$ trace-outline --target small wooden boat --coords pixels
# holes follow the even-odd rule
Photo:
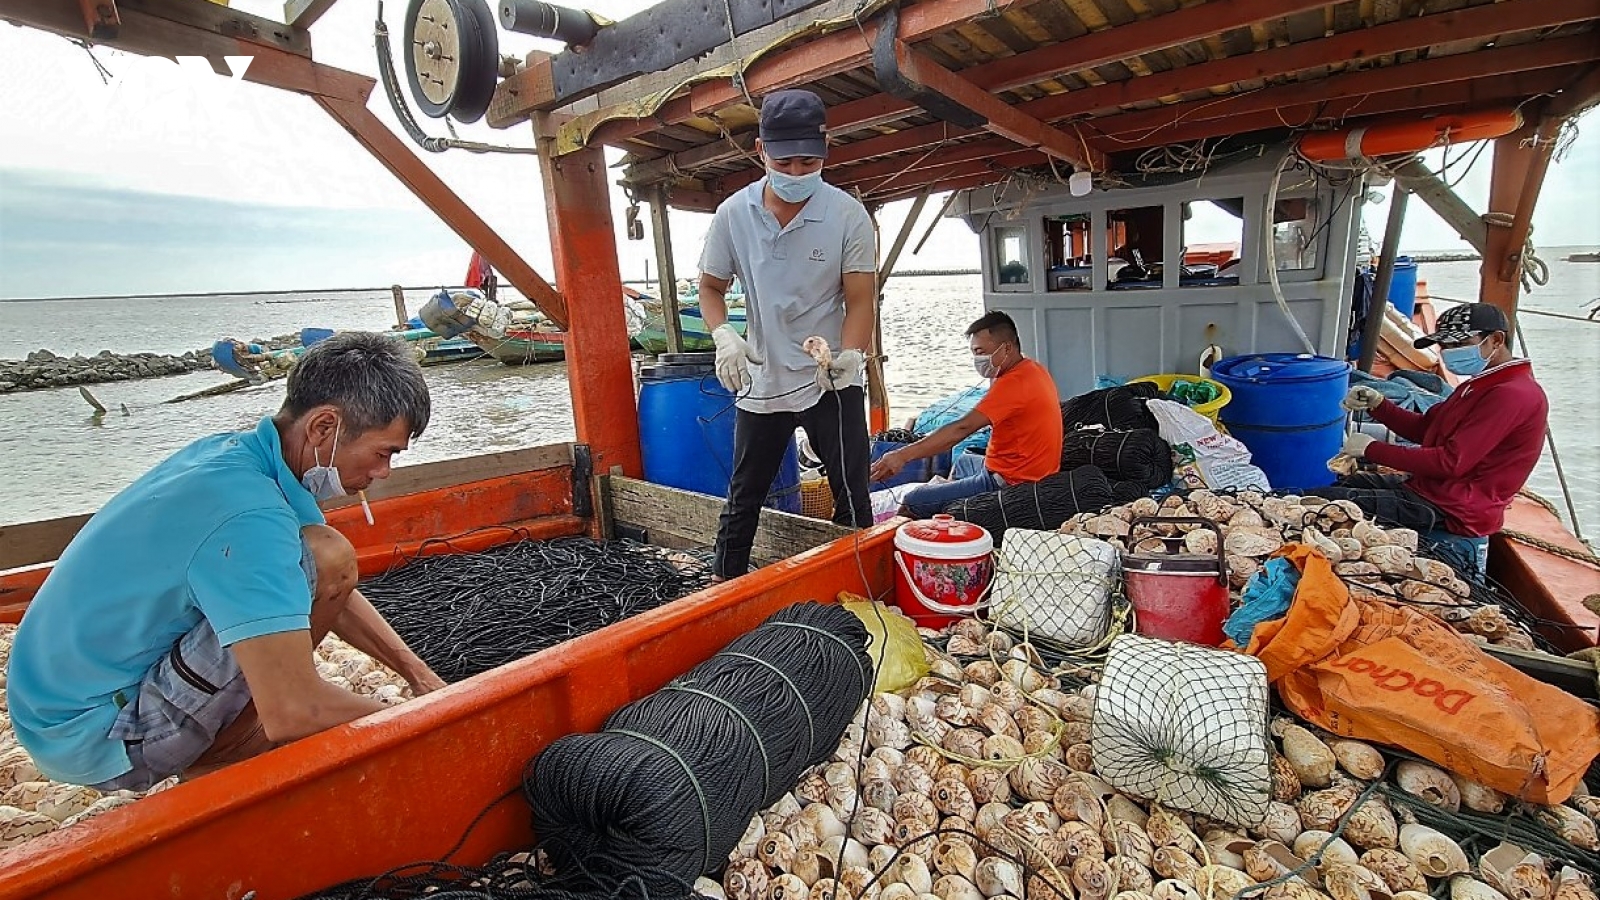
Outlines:
[[[709,351],[716,347],[698,307],[680,309],[679,316],[683,345],[682,350],[686,352]],[[659,354],[667,351],[667,336],[663,316],[656,311],[647,320],[644,326],[634,338],[640,348],[646,352]],[[744,309],[736,307],[729,310],[729,321],[738,333],[744,334],[746,322]]]
[[[474,330],[463,333],[459,338],[469,342],[476,347],[479,354],[486,353],[505,365],[522,365],[536,363],[562,361],[565,357],[565,347],[566,333],[558,331],[547,331],[530,328],[511,328],[506,331],[503,337],[496,337]]]

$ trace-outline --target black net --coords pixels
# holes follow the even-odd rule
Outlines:
[[[1000,542],[1007,528],[1015,527],[1053,531],[1078,512],[1098,510],[1117,502],[1123,497],[1144,495],[1144,489],[1137,484],[1112,482],[1101,469],[1093,466],[1082,466],[1072,470],[1052,474],[1034,483],[1009,486],[997,492],[979,495],[950,504],[943,510],[959,519],[983,526]]]
[[[1111,430],[1096,428],[1081,428],[1064,435],[1061,471],[1069,471],[1084,465],[1099,467],[1112,480],[1137,484],[1147,491],[1162,487],[1171,481],[1173,474],[1172,450],[1156,431],[1151,429]]]
[[[1146,401],[1161,397],[1159,389],[1153,383],[1141,382],[1127,385],[1101,389],[1070,398],[1061,404],[1064,427],[1068,432],[1087,426],[1099,426],[1110,429],[1158,429],[1158,423],[1146,406]]]

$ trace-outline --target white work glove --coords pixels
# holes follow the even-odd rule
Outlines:
[[[1370,411],[1382,404],[1385,398],[1382,393],[1369,386],[1359,385],[1351,388],[1342,402],[1342,407],[1348,411]]]
[[[1373,437],[1358,431],[1353,431],[1347,437],[1340,452],[1353,458],[1362,459],[1368,447],[1377,440]]]
[[[749,368],[749,363],[762,364],[764,360],[729,323],[724,323],[713,330],[712,335],[716,350],[715,368],[718,380],[729,391],[737,394],[751,386],[752,380]]]
[[[833,357],[830,365],[826,368],[818,367],[815,381],[823,391],[832,391],[855,385],[860,378],[865,362],[862,352],[854,349],[844,349]]]

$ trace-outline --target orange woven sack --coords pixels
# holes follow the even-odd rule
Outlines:
[[[1286,616],[1257,625],[1246,652],[1261,659],[1283,702],[1299,715],[1335,734],[1397,745],[1465,777],[1532,803],[1553,804],[1565,801],[1600,750],[1600,711],[1491,657],[1440,621],[1410,607],[1352,598],[1325,557],[1310,546],[1296,544],[1280,552],[1301,570],[1301,579]]]

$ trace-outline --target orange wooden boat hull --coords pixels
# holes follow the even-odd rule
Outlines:
[[[807,600],[832,600],[840,590],[881,594],[893,583],[889,557],[895,525],[887,524],[814,550],[410,702],[297,742],[228,769],[185,783],[74,827],[0,854],[0,900],[137,897],[282,900],[412,862],[439,858],[456,846],[480,812],[488,809],[451,859],[462,864],[481,862],[498,852],[531,846],[530,812],[518,792],[523,768],[549,741],[569,733],[597,730],[616,708],[650,693],[710,656],[784,605]],[[482,484],[388,501],[462,528],[450,510],[492,509],[509,516],[537,505],[536,495],[512,501],[508,485]],[[364,567],[390,560],[413,539],[410,523],[390,517],[393,507],[373,505],[380,524],[393,520],[397,544],[366,544],[361,551]],[[514,523],[540,538],[581,532],[586,521],[559,511]],[[366,527],[358,508],[335,520],[345,532]],[[514,535],[510,529],[489,529],[471,543],[503,541]],[[477,549],[455,539],[456,549]]]

